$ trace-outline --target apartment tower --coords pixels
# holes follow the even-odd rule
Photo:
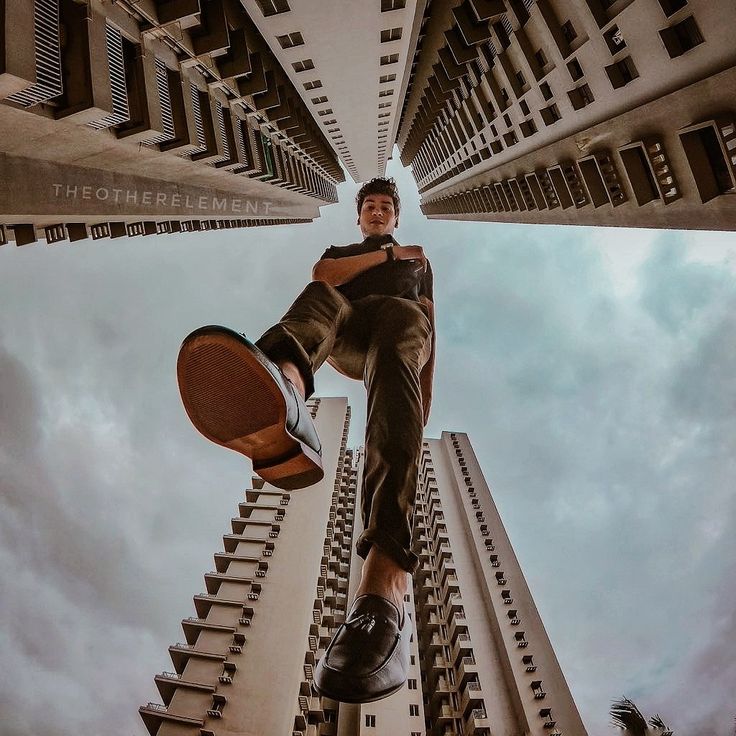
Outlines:
[[[731,31],[736,23],[736,6],[729,0],[464,0],[432,4],[397,139],[403,165],[411,167],[422,197],[422,210],[430,218],[483,220],[505,222],[689,228],[732,230],[736,222],[736,51]]]
[[[162,701],[139,708],[150,736],[432,736],[504,734],[508,736],[583,736],[587,735],[466,434],[447,433],[424,442],[416,508],[415,537],[421,561],[406,603],[413,627],[408,685],[388,699],[365,705],[347,705],[316,696],[312,687],[314,667],[345,617],[360,576],[360,562],[352,548],[361,528],[359,509],[363,466],[362,451],[347,448],[350,410],[344,398],[313,399],[309,404],[324,447],[325,479],[306,491],[285,493],[255,478],[214,559],[216,568],[205,576],[206,591],[194,597],[196,616],[182,620],[185,641],[169,648],[174,670],[154,677]]]

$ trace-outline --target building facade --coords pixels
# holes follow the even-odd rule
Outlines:
[[[736,20],[736,7],[728,0],[465,0],[432,5],[397,141],[403,165],[411,167],[422,197],[422,211],[429,217],[507,222],[716,229],[733,229],[736,225],[736,49],[729,33]]]
[[[347,448],[350,410],[345,399],[325,398],[309,402],[324,447],[325,479],[304,492],[284,493],[255,478],[215,560],[215,569],[205,576],[206,592],[194,597],[196,616],[182,620],[185,642],[169,647],[174,669],[154,678],[162,701],[139,708],[150,736],[439,736],[504,734],[508,736],[587,736],[583,725],[466,434],[448,433],[424,443],[416,508],[415,539],[419,547],[420,565],[405,601],[413,625],[408,685],[388,699],[363,705],[344,704],[315,696],[312,686],[315,665],[347,613],[348,604],[359,582],[361,565],[352,547],[362,527],[359,512],[363,462],[362,451]]]
[[[0,242],[13,240],[20,246],[44,237],[48,242],[180,232],[312,221],[322,205],[336,201],[336,183],[344,180],[337,154],[303,96],[303,86],[290,78],[254,23],[285,2],[252,2],[247,11],[238,1],[210,0],[7,0],[0,7]]]

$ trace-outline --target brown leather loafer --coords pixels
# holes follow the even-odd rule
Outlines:
[[[245,455],[252,460],[254,471],[270,484],[285,490],[292,490],[312,485],[323,478],[320,441],[305,402],[279,368],[241,334],[221,326],[207,326],[194,331],[182,343],[177,364],[178,385],[185,409],[194,426],[209,440]]]
[[[339,628],[319,662],[315,671],[314,684],[318,694],[346,703],[367,703],[387,697],[400,689],[407,680],[410,656],[410,626],[409,619],[404,610],[402,623],[401,614],[393,603],[377,595],[367,594],[356,598],[345,623]]]

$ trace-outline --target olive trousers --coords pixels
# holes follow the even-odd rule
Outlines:
[[[413,515],[423,434],[423,418],[420,371],[430,357],[432,329],[427,307],[419,302],[399,297],[372,295],[351,302],[336,289],[324,282],[314,281],[307,285],[278,324],[266,331],[256,344],[273,362],[288,360],[298,367],[305,382],[307,399],[314,392],[314,374],[326,360],[344,375],[364,382],[367,392],[367,412],[361,513],[364,529],[357,543],[356,551],[364,559],[374,544],[410,573],[416,569],[418,559],[411,549]]]

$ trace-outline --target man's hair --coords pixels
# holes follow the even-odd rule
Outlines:
[[[357,193],[356,198],[357,211],[360,216],[363,202],[370,195],[378,194],[390,196],[393,200],[394,207],[397,218],[400,210],[400,199],[397,186],[393,178],[376,177],[364,184]]]

